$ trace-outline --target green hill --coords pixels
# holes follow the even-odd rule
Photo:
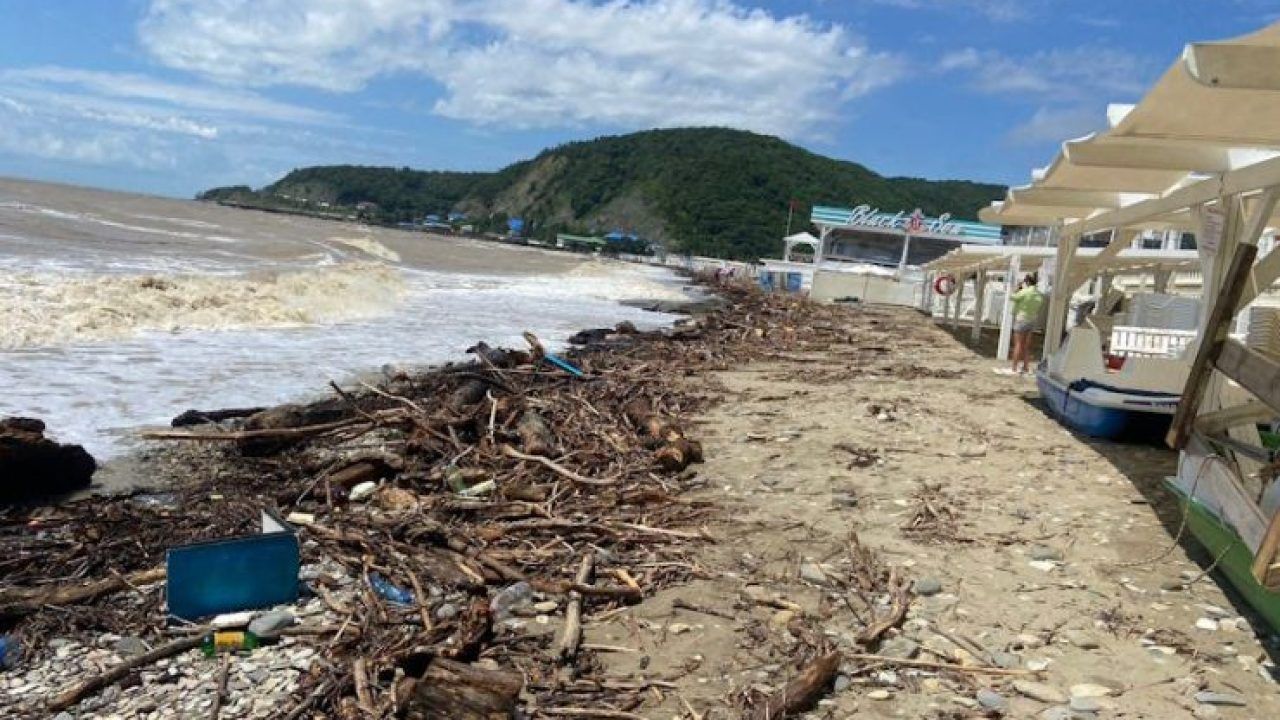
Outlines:
[[[242,186],[219,188],[201,194],[199,198],[280,210],[314,210],[320,206],[354,215],[357,203],[373,202],[361,211],[370,219],[386,222],[420,220],[424,215],[463,211],[484,229],[504,229],[507,217],[524,217],[533,235],[548,238],[558,232],[603,233],[619,229],[662,242],[673,251],[747,259],[778,255],[790,200],[798,202],[796,228],[804,227],[811,204],[871,204],[892,211],[920,208],[930,216],[950,211],[957,219],[972,219],[979,208],[1003,195],[1003,186],[962,181],[931,181],[913,178],[885,178],[858,164],[820,156],[774,137],[721,128],[692,128],[647,131],[562,145],[493,173],[444,172],[357,166],[323,166],[296,170],[258,192]]]

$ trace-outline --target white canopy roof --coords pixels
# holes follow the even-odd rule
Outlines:
[[[1037,271],[1045,261],[1055,257],[1056,248],[1048,247],[964,245],[923,266],[927,272],[949,272],[960,275],[983,271],[993,272],[1006,270],[1014,257],[1018,256],[1020,271],[1027,272]],[[1166,250],[1126,249],[1115,255],[1098,260],[1102,248],[1080,248],[1072,261],[1073,266],[1086,271],[1090,275],[1105,271],[1122,274],[1166,270],[1199,271],[1197,251],[1191,250]]]
[[[1280,22],[1251,34],[1225,41],[1191,44],[1137,105],[1112,105],[1108,111],[1109,130],[1066,142],[1049,166],[1034,173],[1031,185],[1011,188],[1006,198],[979,213],[984,222],[1012,225],[1069,224],[1166,196],[1177,189],[1205,180],[1210,174],[1227,173],[1280,157]],[[1187,224],[1186,212],[1148,219],[1173,225]]]
[[[808,243],[816,245],[820,243],[819,239],[808,232],[801,232],[785,237],[783,242],[792,243]]]

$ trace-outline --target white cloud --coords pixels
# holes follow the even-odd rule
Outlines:
[[[0,89],[25,92],[39,92],[94,99],[98,102],[114,99],[178,109],[189,112],[211,113],[238,118],[277,122],[316,124],[335,121],[334,115],[304,107],[275,101],[254,93],[201,84],[168,82],[134,73],[85,70],[54,66],[30,68],[0,69]]]
[[[1010,22],[1030,19],[1040,10],[1043,4],[1042,0],[871,0],[879,4],[913,10],[960,10],[978,13],[996,22]]]
[[[197,82],[175,83],[133,73],[94,71],[62,67],[0,68],[0,155],[147,172],[174,178],[173,185],[203,185],[194,177],[202,172],[228,170],[227,176],[268,158],[277,170],[289,168],[296,159],[333,146],[330,141],[307,134],[310,127],[328,128],[342,121],[332,114],[269,99],[259,94]]]
[[[144,47],[160,62],[232,86],[300,85],[335,91],[355,91],[378,77],[407,72],[438,83],[445,92],[433,109],[441,115],[481,124],[528,127],[597,122],[623,128],[699,124],[720,124],[786,135],[809,134],[837,114],[840,105],[900,78],[905,66],[896,56],[874,52],[842,26],[821,23],[804,16],[781,17],[721,0],[611,0],[604,3],[568,0],[154,0],[139,30]]]
[[[1104,115],[1100,112],[1082,107],[1049,107],[1039,107],[1031,118],[1010,130],[1006,137],[1010,142],[1020,145],[1032,145],[1051,142],[1061,143],[1065,140],[1079,138],[1091,132],[1105,128],[1106,123]]]
[[[1142,95],[1154,65],[1149,60],[1127,52],[1097,47],[1079,47],[1042,51],[1026,57],[1013,57],[994,50],[961,49],[944,56],[937,66],[942,72],[963,71],[971,74],[974,89],[987,94],[1007,94],[1028,97],[1052,97],[1060,101],[1086,101],[1100,104],[1115,100]]]

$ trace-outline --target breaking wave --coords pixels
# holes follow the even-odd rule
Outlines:
[[[258,272],[242,275],[80,275],[60,273],[0,273],[0,349],[7,350],[116,339],[147,332],[299,327],[375,317],[393,310],[404,292],[404,281],[398,269],[379,263],[349,263],[326,267],[288,271]]]

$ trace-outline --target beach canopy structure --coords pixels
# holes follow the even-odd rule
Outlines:
[[[1082,236],[1111,230],[1111,242],[1099,255],[1105,259],[1130,246],[1142,229],[1184,228],[1196,232],[1208,298],[1220,293],[1231,253],[1240,242],[1253,246],[1264,228],[1275,223],[1276,188],[1280,183],[1280,22],[1252,34],[1226,41],[1191,44],[1138,104],[1110,106],[1107,129],[1081,139],[1067,141],[1048,167],[1033,172],[1031,184],[1010,189],[1005,199],[981,211],[983,221],[1005,225],[1042,225],[1055,227],[1059,240],[1053,287],[1066,291],[1054,293],[1046,334],[1046,353],[1052,353],[1061,341],[1067,298],[1088,276],[1083,267],[1070,262]],[[1271,256],[1252,271],[1242,305],[1253,299],[1280,277],[1280,256]]]
[[[822,241],[818,238],[807,232],[800,232],[784,238],[784,251],[783,260],[787,262],[791,261],[794,248],[798,245],[808,247],[816,262],[819,258],[822,246]]]
[[[1110,106],[1106,130],[1066,143],[1048,167],[1034,172],[1030,184],[1010,189],[1005,199],[979,213],[989,224],[1050,226],[1057,236],[1045,338],[1046,355],[1052,355],[1062,342],[1070,297],[1098,269],[1123,256],[1140,232],[1150,229],[1188,229],[1195,232],[1205,311],[1200,315],[1193,360],[1166,440],[1181,452],[1178,475],[1171,487],[1183,502],[1188,525],[1217,557],[1229,578],[1276,628],[1280,626],[1280,484],[1275,479],[1276,455],[1262,444],[1257,422],[1280,417],[1280,357],[1228,337],[1235,317],[1280,279],[1280,252],[1259,256],[1258,241],[1268,227],[1276,227],[1280,187],[1280,23],[1228,41],[1192,43],[1137,104]],[[1110,232],[1110,242],[1098,251],[1080,251],[1082,237]]]
[[[976,342],[986,318],[982,315],[989,276],[1003,277],[1006,288],[1014,287],[1024,273],[1042,273],[1051,268],[1057,259],[1057,248],[1049,247],[964,245],[923,266],[927,278],[948,274],[960,280],[954,304],[948,297],[943,316],[950,315],[953,327],[958,325],[965,282],[972,277],[976,297],[971,334]],[[1079,248],[1072,258],[1072,267],[1086,276],[1149,274],[1154,277],[1154,288],[1162,292],[1174,272],[1199,272],[1199,254],[1193,250],[1157,250],[1128,248],[1116,253],[1106,253],[1100,248]],[[1006,294],[1006,303],[1000,314],[997,356],[1007,358],[1013,321]],[[921,302],[922,309],[927,309],[932,305],[931,283],[927,283]]]

